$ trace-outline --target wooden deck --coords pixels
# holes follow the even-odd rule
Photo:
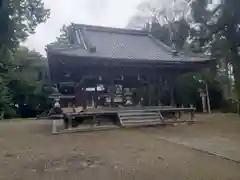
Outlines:
[[[67,113],[65,114],[70,115],[73,117],[87,116],[96,115],[111,115],[123,112],[154,112],[158,111],[165,112],[190,112],[195,111],[195,108],[178,108],[170,106],[147,106],[143,107],[121,107],[115,108],[107,107],[93,108],[89,108],[81,112],[73,113]]]
[[[108,108],[104,107],[98,108],[90,108],[84,111],[77,113],[73,113],[69,112],[64,114],[64,119],[65,129],[62,130],[62,132],[67,132],[74,131],[72,132],[82,131],[87,130],[85,131],[94,130],[109,129],[109,127],[117,128],[122,127],[135,127],[148,126],[165,125],[174,123],[195,122],[194,116],[195,108],[179,108],[168,106],[149,106],[147,107],[130,107]],[[181,120],[182,114],[189,113],[189,118],[186,120]],[[57,122],[53,122],[53,132],[55,133],[57,132],[56,123]],[[57,121],[57,118],[53,118],[53,121]],[[63,118],[59,118],[60,121]],[[73,125],[77,123],[79,125]],[[81,121],[81,123],[77,122]]]

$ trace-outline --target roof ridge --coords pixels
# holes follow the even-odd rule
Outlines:
[[[159,46],[163,47],[165,50],[171,53],[173,52],[173,49],[169,46],[165,44],[161,41],[155,38],[152,34],[148,34],[148,35],[154,42],[156,44]]]
[[[182,56],[187,57],[191,57],[202,58],[206,58],[207,56],[202,54],[190,52],[188,53],[185,51],[180,51],[178,55],[176,56],[180,57]],[[163,43],[163,42],[156,38],[151,34],[149,34],[149,36],[157,45],[162,47],[171,53],[173,53],[174,50],[169,46]]]
[[[45,47],[49,50],[58,50],[56,51],[60,50],[65,51],[75,49],[80,49],[78,48],[82,49],[84,48],[80,45],[64,44],[66,45],[62,44],[58,44],[56,43],[54,44],[52,43],[48,45]]]
[[[110,32],[116,33],[129,34],[144,35],[148,35],[149,33],[148,31],[142,30],[129,29],[123,28],[119,28],[103,26],[90,25],[82,24],[76,24],[72,23],[72,26],[75,28],[86,28],[84,29],[93,31]]]

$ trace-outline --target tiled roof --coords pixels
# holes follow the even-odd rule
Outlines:
[[[55,45],[57,44],[47,46],[48,48],[48,52],[57,53],[70,56],[89,57],[94,57],[110,59],[116,60],[120,59],[129,60],[133,59],[136,60],[143,60],[174,61],[191,61],[189,62],[198,61],[204,61],[208,60],[208,58],[179,55],[180,56],[173,56],[172,49],[164,44],[153,37],[149,33],[145,31],[114,28],[95,26],[74,24],[72,26],[74,31],[73,32],[77,31],[78,39],[79,44],[71,45]],[[92,52],[91,48],[95,48]]]

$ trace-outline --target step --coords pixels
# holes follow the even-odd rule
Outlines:
[[[139,126],[149,126],[156,125],[160,125],[163,123],[160,121],[154,121],[150,122],[138,122],[126,123],[122,123],[123,128],[124,127]]]
[[[140,123],[153,123],[157,122],[161,123],[161,121],[156,119],[151,119],[153,120],[142,120],[140,121],[136,120],[122,121],[123,124],[126,124],[131,123],[129,124],[133,123],[137,123],[135,124]]]
[[[156,119],[160,120],[160,116],[127,116],[125,117],[121,117],[119,118],[123,121],[136,120],[140,121],[143,120],[149,120]]]
[[[160,113],[156,112],[147,112],[137,113],[133,112],[135,113],[118,113],[119,118],[120,117],[133,116],[156,116]]]
[[[137,114],[135,115],[140,114],[155,114],[160,112],[155,111],[157,112],[149,112],[145,111],[137,112],[133,111],[131,112],[119,112],[117,113],[123,115],[127,115],[131,114],[129,115],[134,114],[134,115]]]
[[[137,110],[132,109],[130,110],[122,110],[117,112],[120,113],[139,113],[154,112],[158,112],[162,110],[160,109],[135,109]]]

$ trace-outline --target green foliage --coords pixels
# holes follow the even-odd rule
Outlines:
[[[0,82],[0,90],[1,88],[0,93],[0,110],[3,110],[5,108],[6,104],[9,104],[10,103],[10,99],[8,91],[8,88],[7,88],[5,83],[3,81],[1,77]]]
[[[182,104],[185,106],[189,106],[189,104],[193,104],[196,105],[198,110],[202,109],[202,103],[199,92],[200,89],[205,90],[205,83],[208,83],[208,88],[211,105],[212,110],[213,109],[220,109],[223,102],[223,96],[221,88],[221,84],[217,81],[212,79],[213,78],[206,78],[206,73],[201,74],[199,73],[189,73],[179,77],[177,80],[176,89],[177,92],[176,99],[177,104],[181,105]],[[205,79],[205,81],[202,80]]]
[[[46,106],[47,100],[47,94],[44,93],[43,88],[44,83],[42,77],[39,77],[39,75],[44,74],[46,70],[47,66],[47,60],[38,53],[34,51],[31,51],[24,47],[20,47],[15,53],[12,68],[12,75],[7,87],[8,87],[12,97],[12,103],[21,106],[28,105],[31,109],[35,111],[40,108],[40,106]]]
[[[190,26],[184,18],[179,19],[181,20],[177,20],[173,22],[169,22],[169,24],[164,24],[162,25],[157,21],[156,20],[152,22],[152,30],[151,30],[154,37],[160,40],[164,43],[169,46],[175,45],[176,49],[181,50],[183,49],[185,42],[189,35]],[[169,28],[169,26],[173,27],[171,29],[172,33],[170,33]]]
[[[239,54],[238,50],[240,39],[240,33],[239,29],[240,19],[240,10],[239,12],[240,5],[240,1],[236,0],[230,0],[222,1],[213,8],[209,9],[208,5],[207,0],[194,0],[191,5],[193,18],[200,28],[197,32],[197,37],[200,42],[200,46],[211,53],[213,59],[219,59],[217,60],[223,59],[232,66],[235,82],[235,86],[239,99],[240,97],[240,67]]]
[[[42,0],[17,0],[19,1],[12,0],[6,1],[8,0],[3,0],[3,6],[1,10],[1,14],[3,14],[2,18],[1,19],[1,24],[3,23],[7,26],[1,26],[1,32],[0,37],[1,35],[0,47],[4,45],[8,47],[10,49],[18,47],[19,43],[27,38],[29,34],[32,34],[39,23],[41,23],[45,22],[48,17],[49,17],[50,13],[49,9],[45,9]]]
[[[229,99],[224,101],[223,100],[221,107],[221,111],[224,113],[238,113],[238,108],[237,110],[238,106],[237,103],[239,103],[239,102]]]
[[[228,61],[226,66],[220,66],[222,58],[228,55],[229,51],[228,47],[229,45],[227,40],[220,35],[215,33],[222,28],[215,25],[217,18],[217,14],[222,6],[220,5],[212,9],[208,9],[208,0],[192,0],[190,9],[192,13],[190,19],[194,20],[189,22],[189,18],[186,15],[187,8],[184,3],[181,5],[171,9],[171,8],[154,7],[150,7],[151,3],[143,4],[142,7],[151,11],[153,16],[152,23],[152,32],[153,36],[169,46],[175,46],[176,50],[187,52],[201,53],[210,52],[212,61],[207,70],[200,72],[194,74],[190,73],[183,76],[177,80],[177,94],[181,94],[181,96],[177,97],[179,103],[184,103],[184,105],[197,104],[201,107],[201,100],[199,96],[199,88],[205,89],[204,84],[208,82],[212,105],[216,108],[220,106],[223,97],[222,89],[223,91],[225,85],[231,86],[230,77],[228,73]],[[175,4],[182,2],[180,0],[175,2]],[[184,13],[183,9],[186,9]]]
[[[38,24],[45,22],[49,15],[50,11],[44,8],[44,3],[40,0],[17,0],[19,1],[11,0],[2,0],[0,8],[0,58],[0,109],[5,111],[10,108],[13,104],[12,99],[14,95],[14,90],[10,88],[10,84],[17,79],[19,80],[25,76],[15,71],[16,65],[15,59],[20,56],[15,54],[15,53],[19,46],[20,42],[24,41],[29,35],[33,33]],[[28,87],[24,88],[29,91]],[[27,77],[32,79],[32,76]],[[30,82],[29,80],[24,82]]]
[[[11,102],[11,95],[9,94],[9,90],[7,86],[8,83],[10,79],[10,76],[9,67],[10,69],[13,56],[12,58],[12,53],[9,50],[2,59],[0,55],[0,114],[3,109],[7,108]],[[0,52],[1,53],[3,49],[1,49]]]

